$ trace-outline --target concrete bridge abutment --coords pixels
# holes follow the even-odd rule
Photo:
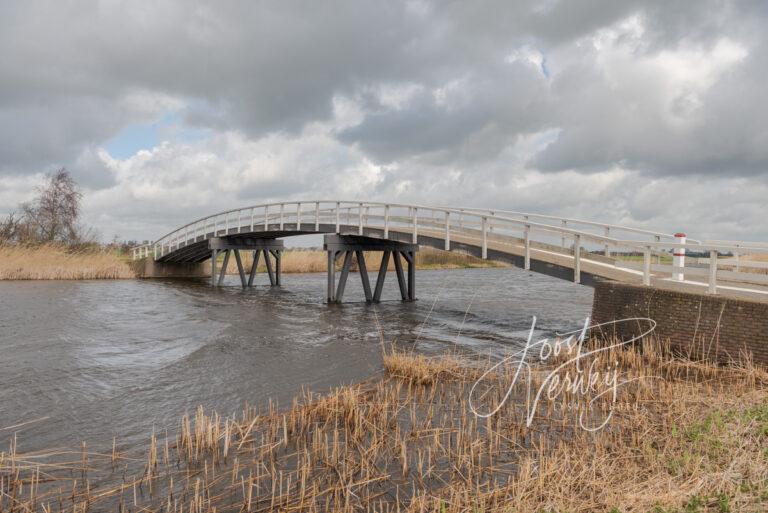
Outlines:
[[[147,257],[131,262],[131,266],[133,270],[138,278],[205,278],[209,276],[210,272],[207,265],[202,262],[198,263],[186,262],[167,262],[155,261],[152,257]]]

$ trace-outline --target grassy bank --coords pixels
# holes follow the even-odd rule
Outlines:
[[[96,279],[120,279],[133,278],[136,276],[125,261],[113,252],[94,250],[74,251],[58,245],[43,245],[41,246],[0,246],[0,280],[73,280]]]
[[[416,256],[417,268],[422,269],[449,269],[472,268],[499,267],[504,266],[503,264],[486,260],[463,254],[444,251],[428,247],[422,247]],[[327,264],[327,252],[320,250],[311,250],[291,249],[283,252],[281,268],[284,273],[298,273],[325,272]],[[378,252],[365,252],[365,259],[369,272],[377,271],[381,263],[382,254]],[[238,272],[234,258],[230,258],[227,269],[228,274],[237,274]],[[245,268],[249,268],[252,262],[250,252],[243,252]],[[267,271],[262,258],[258,268],[259,272]],[[390,259],[389,270],[394,270],[394,262]],[[357,263],[353,259],[352,269],[357,271]],[[337,262],[337,267],[341,267],[341,262]]]
[[[111,451],[89,452],[85,444],[80,451],[21,454],[13,447],[0,460],[0,511],[83,511],[222,512],[226,511],[541,512],[701,512],[766,511],[768,499],[768,374],[747,363],[725,367],[676,359],[653,343],[639,349],[603,353],[581,364],[602,369],[616,361],[626,382],[616,403],[606,396],[596,399],[588,419],[604,417],[613,404],[613,416],[604,429],[591,433],[578,427],[579,414],[587,411],[587,400],[575,392],[542,402],[529,428],[526,424],[525,380],[512,389],[511,398],[494,417],[482,420],[469,411],[468,396],[485,363],[454,356],[432,359],[392,350],[384,354],[385,373],[380,379],[318,395],[303,392],[288,409],[247,407],[233,419],[198,410],[194,416],[182,418],[176,433],[151,434],[145,448],[122,448],[117,441]],[[510,384],[515,368],[505,365],[483,378],[475,401],[487,407],[497,406]],[[547,366],[536,366],[528,382],[535,387],[543,383],[547,370],[563,362],[562,357]]]

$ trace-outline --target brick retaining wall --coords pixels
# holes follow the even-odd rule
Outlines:
[[[742,350],[752,353],[755,362],[768,367],[768,303],[729,298],[721,296],[680,292],[607,281],[596,283],[593,304],[593,324],[635,317],[648,317],[658,322],[655,334],[663,340],[669,340],[672,347],[681,352],[698,356],[711,356],[723,360],[729,357],[737,358]],[[627,323],[616,326],[616,334],[625,340],[637,334],[637,328]]]

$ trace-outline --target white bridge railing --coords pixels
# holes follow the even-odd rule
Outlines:
[[[453,240],[480,246],[482,258],[487,258],[489,247],[503,251],[507,245],[523,257],[525,269],[530,269],[531,252],[548,252],[554,255],[568,256],[574,272],[574,281],[579,282],[583,260],[642,277],[643,284],[650,285],[652,278],[672,280],[666,276],[693,276],[695,280],[678,280],[706,286],[710,294],[718,290],[718,275],[722,281],[748,284],[754,288],[768,287],[768,273],[758,266],[751,268],[741,256],[768,253],[768,243],[725,241],[701,241],[690,239],[683,243],[672,234],[569,218],[494,209],[455,208],[375,202],[316,200],[264,204],[221,212],[191,222],[165,235],[153,243],[132,248],[134,258],[152,257],[158,259],[190,244],[214,237],[259,231],[284,231],[319,232],[321,225],[334,227],[336,232],[364,234],[364,228],[377,228],[387,239],[390,231],[410,234],[412,243],[418,243],[419,235],[442,239],[447,250]],[[706,260],[688,258],[675,267],[663,261],[670,259],[668,251],[675,249],[706,256]],[[728,261],[717,258],[723,253],[732,255]]]

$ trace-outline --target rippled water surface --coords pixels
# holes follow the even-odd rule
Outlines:
[[[82,439],[97,445],[110,443],[114,435],[124,444],[145,441],[152,429],[176,429],[180,416],[201,404],[225,414],[239,411],[244,403],[261,404],[271,398],[284,405],[303,386],[316,391],[374,376],[381,371],[381,340],[397,342],[423,352],[438,353],[458,345],[465,349],[498,354],[523,342],[534,314],[543,333],[576,328],[591,311],[592,289],[522,270],[505,268],[417,272],[417,303],[400,303],[394,276],[388,277],[383,302],[372,307],[359,301],[364,296],[357,275],[350,275],[343,305],[324,305],[325,274],[284,275],[281,289],[261,285],[243,292],[236,277],[227,279],[226,286],[215,290],[205,282],[162,281],[0,282],[0,441],[5,448],[10,437],[17,432],[20,450],[79,444]]]

